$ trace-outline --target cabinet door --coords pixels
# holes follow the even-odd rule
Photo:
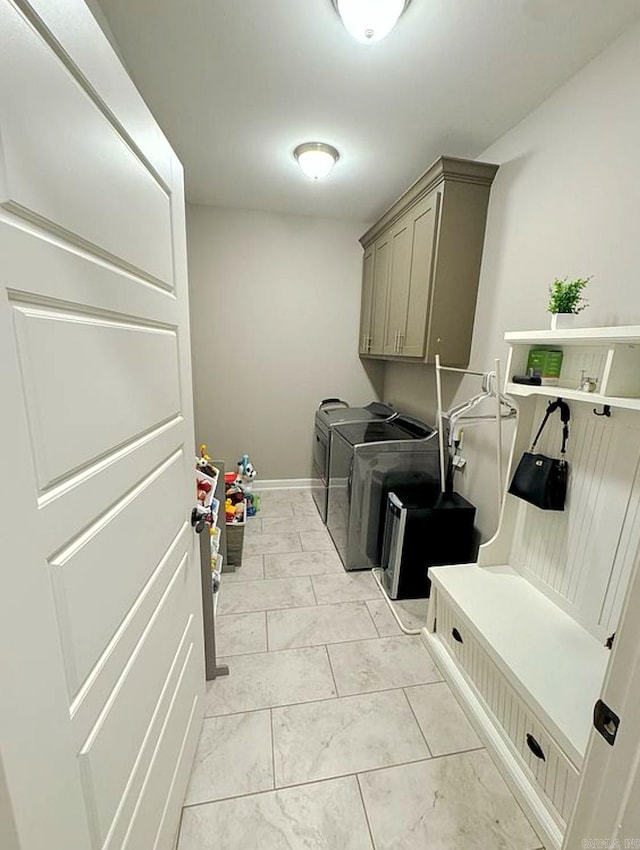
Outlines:
[[[359,354],[366,354],[370,352],[373,302],[374,298],[374,276],[375,254],[373,245],[365,250],[363,261],[361,312],[360,328],[359,349]]]
[[[383,354],[385,326],[386,322],[387,299],[390,265],[391,242],[390,233],[385,233],[375,242],[374,251],[375,257],[374,261],[373,278],[374,282],[373,291],[372,317],[370,328],[370,337],[369,353],[379,355]]]
[[[424,354],[427,322],[431,296],[434,262],[436,251],[436,242],[441,196],[439,192],[434,192],[415,207],[411,215],[411,237],[412,249],[410,273],[408,277],[408,291],[406,297],[406,321],[400,340],[400,353],[405,357],[422,358]]]
[[[412,217],[411,213],[402,217],[391,230],[390,239],[390,266],[387,303],[387,311],[384,344],[384,355],[397,355],[401,353],[401,341],[406,330],[408,301],[409,297],[412,259]]]

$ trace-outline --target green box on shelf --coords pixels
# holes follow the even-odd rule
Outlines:
[[[527,375],[540,375],[543,385],[558,385],[562,365],[563,355],[562,350],[555,350],[538,348],[534,348],[529,351],[527,363]]]

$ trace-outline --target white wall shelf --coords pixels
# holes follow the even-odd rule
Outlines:
[[[640,344],[640,326],[618,326],[620,327],[578,328],[555,331],[547,330],[542,330],[507,332],[504,336],[505,341],[511,344],[533,344],[538,343],[548,345],[604,345],[620,343]]]
[[[508,381],[505,387],[505,392],[510,395],[523,397],[538,396],[545,396],[555,398],[560,397],[566,400],[580,401],[593,404],[595,406],[608,405],[612,407],[633,410],[640,410],[640,398],[629,398],[605,396],[599,393],[589,393],[578,390],[560,386],[534,386],[518,384]]]
[[[524,397],[533,395],[558,396],[571,400],[589,402],[640,411],[640,325],[608,328],[589,328],[558,331],[542,331],[510,332],[505,334],[505,341],[511,345],[508,364],[506,391],[512,395]],[[529,351],[534,346],[562,350],[564,355],[558,385],[538,387],[511,382],[514,374],[525,375]],[[578,389],[582,375],[597,378],[597,393],[587,393]]]

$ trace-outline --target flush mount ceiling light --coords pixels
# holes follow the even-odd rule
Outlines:
[[[298,162],[302,170],[306,175],[315,180],[320,180],[326,178],[339,158],[339,154],[337,150],[330,145],[319,142],[311,142],[298,145],[294,151],[294,156]]]
[[[384,39],[391,31],[401,15],[409,5],[410,0],[331,0],[341,18],[348,32],[359,41],[366,43],[372,43]]]

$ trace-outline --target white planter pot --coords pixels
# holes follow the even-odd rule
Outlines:
[[[555,314],[551,314],[551,331],[571,329],[575,327],[576,314],[572,313],[559,313]]]

